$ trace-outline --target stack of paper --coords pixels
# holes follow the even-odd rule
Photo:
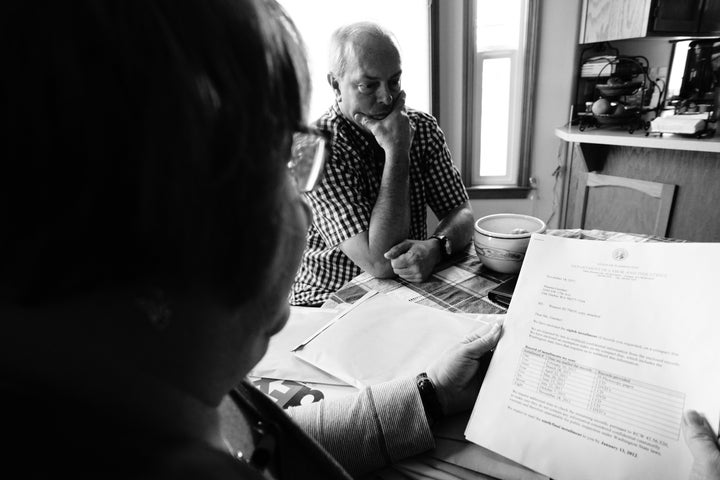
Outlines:
[[[348,384],[299,359],[292,353],[292,349],[300,342],[326,324],[338,315],[341,311],[330,309],[325,310],[317,308],[291,306],[289,320],[283,329],[271,338],[266,354],[250,373],[250,377],[257,377],[288,380],[313,383],[336,385],[346,385]]]
[[[661,133],[694,134],[705,129],[708,117],[708,113],[675,115],[664,117],[658,117],[651,121],[651,131]]]
[[[688,408],[704,413],[715,428],[719,423],[720,385],[716,380],[720,354],[715,341],[720,337],[715,287],[720,266],[720,243],[659,243],[599,242],[534,234],[530,242],[504,327],[465,433],[466,439],[557,480],[588,479],[651,478],[657,480],[687,479],[693,460],[682,438],[682,414]]]
[[[303,360],[352,385],[361,388],[397,378],[416,375],[423,371],[449,348],[458,343],[473,330],[491,322],[501,322],[505,315],[472,315],[453,313],[410,302],[376,292],[370,292],[346,311],[295,348],[296,355]]]
[[[581,77],[585,78],[596,77],[602,73],[603,76],[609,76],[615,72],[616,64],[612,63],[616,60],[616,56],[597,56],[589,59],[581,66]]]

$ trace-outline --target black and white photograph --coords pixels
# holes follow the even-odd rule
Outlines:
[[[720,480],[720,324],[717,305],[720,236],[720,0],[6,0],[0,3],[0,384],[1,463],[7,478],[97,480]]]

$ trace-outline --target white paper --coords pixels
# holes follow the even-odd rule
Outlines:
[[[708,112],[699,114],[677,115],[666,117],[660,117],[656,118],[651,121],[651,131],[655,132],[689,134],[693,134],[703,129],[706,125],[706,121],[709,116]]]
[[[535,472],[521,465],[480,446],[470,443],[441,437],[435,439],[435,448],[429,452],[430,456],[438,459],[484,475],[488,475],[495,479],[512,480],[548,480],[548,477]]]
[[[311,365],[299,359],[292,353],[292,349],[299,343],[339,314],[339,310],[291,306],[289,319],[284,328],[270,339],[267,352],[258,364],[254,367],[249,376],[333,385],[346,385],[348,384]]]
[[[443,418],[432,426],[432,431],[435,442],[435,448],[426,454],[433,458],[497,479],[510,480],[548,480],[548,477],[537,473],[521,465],[487,449],[467,441],[464,435],[464,431],[469,419],[470,411]]]
[[[498,320],[505,315],[476,315],[456,314],[398,299],[392,296],[377,293],[347,311],[339,318],[296,351],[297,356],[336,377],[359,388],[406,376],[414,376],[423,371],[448,348],[461,341],[464,336],[485,323]]]
[[[693,459],[681,436],[682,411],[691,408],[706,414],[711,424],[717,427],[720,402],[720,383],[718,379],[720,324],[718,311],[717,276],[720,271],[720,244],[602,242],[533,235],[502,333],[465,434],[471,441],[556,479],[623,479],[628,478],[686,479]]]

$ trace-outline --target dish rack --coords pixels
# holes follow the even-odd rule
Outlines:
[[[590,127],[599,128],[606,126],[622,127],[632,134],[636,131],[642,130],[647,131],[650,127],[650,122],[643,119],[643,113],[639,110],[628,110],[621,115],[609,114],[595,114],[588,112],[583,112],[578,115],[578,130],[583,131]]]
[[[618,105],[622,105],[622,110],[618,113],[611,112],[594,114],[590,111],[578,112],[576,121],[581,132],[588,128],[621,127],[626,129],[630,134],[642,130],[647,131],[650,127],[650,123],[647,119],[658,115],[663,103],[664,83],[662,87],[648,76],[649,64],[646,58],[641,56],[633,57],[619,55],[619,52],[607,43],[602,48],[607,52],[611,53],[594,78],[593,93],[591,97],[595,101],[600,98],[604,98],[618,109]],[[657,93],[657,105],[649,105],[655,93]],[[587,96],[584,99],[586,108],[590,103]],[[584,59],[585,51],[581,56],[581,72]],[[585,94],[589,95],[589,86],[585,86]],[[629,97],[635,97],[635,102],[629,102]],[[585,82],[593,82],[586,77]],[[593,52],[597,54],[597,46]],[[600,56],[592,59],[604,58]]]

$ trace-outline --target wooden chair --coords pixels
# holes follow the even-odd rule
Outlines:
[[[597,229],[628,233],[650,234],[663,237],[667,235],[672,205],[677,185],[652,182],[622,177],[604,175],[591,172],[580,176],[578,183],[578,199],[575,210],[574,226],[583,229]]]

